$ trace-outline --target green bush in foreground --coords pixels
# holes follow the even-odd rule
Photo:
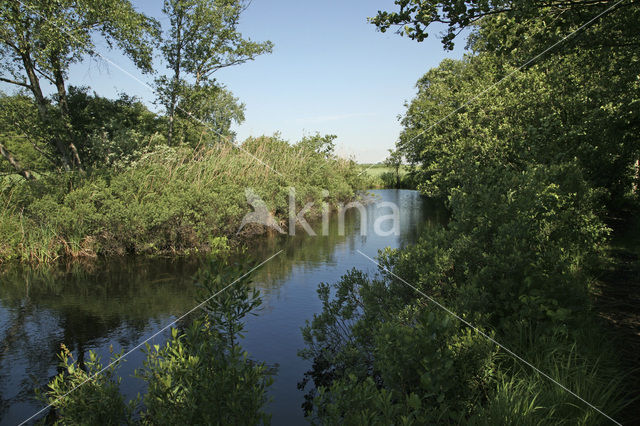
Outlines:
[[[203,290],[202,301],[206,314],[193,320],[184,330],[171,329],[171,339],[164,345],[146,346],[147,357],[142,368],[136,371],[136,376],[147,383],[147,391],[142,398],[125,403],[119,391],[120,377],[116,375],[117,364],[104,369],[95,353],[90,352],[90,361],[82,367],[75,362],[66,347],[60,355],[63,371],[52,380],[40,398],[55,410],[56,424],[66,425],[87,424],[147,424],[160,425],[193,424],[269,424],[271,417],[262,410],[268,400],[266,391],[272,380],[265,364],[252,361],[236,342],[241,335],[243,318],[262,303],[258,292],[249,290],[250,277],[241,278],[235,273],[250,269],[247,264],[212,263],[208,269],[198,274],[197,279]],[[236,279],[228,293],[221,292]],[[117,355],[111,362],[117,362],[121,355]]]
[[[302,331],[308,347],[300,354],[314,363],[301,384],[301,388],[312,382],[305,407],[312,422],[322,424],[437,424],[441,423],[470,424],[602,424],[607,419],[555,383],[519,361],[427,300],[417,296],[402,308],[402,293],[392,279],[372,280],[354,270],[331,288],[324,285],[318,289],[324,308]],[[616,355],[610,347],[601,343],[603,331],[597,321],[592,320],[571,328],[544,323],[537,325],[514,324],[510,330],[484,328],[485,332],[559,383],[577,394],[615,419],[629,401],[622,386],[623,379]],[[466,320],[476,324],[483,322],[483,316],[463,316]]]
[[[89,361],[82,366],[74,359],[70,351],[62,344],[62,351],[59,355],[63,372],[59,374],[49,383],[47,391],[37,394],[42,400],[53,407],[56,411],[54,424],[65,425],[69,424],[88,425],[94,424],[119,425],[130,420],[135,407],[135,403],[126,404],[119,390],[121,378],[116,375],[117,367],[121,354],[115,355],[111,360],[112,366],[103,366],[99,357],[93,352],[89,352]],[[46,424],[51,418],[50,414],[45,420]]]

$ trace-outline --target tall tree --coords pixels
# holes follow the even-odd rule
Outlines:
[[[190,111],[189,99],[198,99],[196,103],[199,109],[193,112],[196,118],[209,124],[216,125],[215,118],[210,107],[214,107],[215,103],[203,107],[200,94],[208,92],[208,86],[215,86],[214,73],[220,69],[244,63],[262,54],[272,52],[272,42],[255,42],[243,38],[237,28],[241,14],[245,11],[249,3],[244,0],[165,0],[163,11],[169,18],[170,26],[162,42],[162,51],[171,75],[162,77],[157,80],[160,101],[166,108],[169,121],[168,136],[169,145],[174,141],[175,123],[178,109]],[[222,99],[230,97],[223,94]]]
[[[396,183],[396,187],[399,188],[400,186],[400,169],[402,165],[403,159],[403,153],[399,150],[388,149],[389,155],[384,161],[384,164],[389,167],[393,169],[394,174]]]
[[[517,168],[530,164],[554,164],[576,160],[590,185],[599,188],[610,208],[620,203],[635,178],[634,166],[640,155],[638,137],[640,126],[637,91],[640,68],[637,52],[638,41],[630,36],[640,26],[640,9],[635,1],[566,4],[561,10],[551,5],[537,9],[540,15],[524,21],[519,16],[527,11],[526,2],[512,0],[508,10],[492,5],[475,25],[469,44],[474,52],[460,61],[446,60],[426,74],[418,83],[418,96],[409,106],[403,122],[405,129],[398,146],[411,164],[419,164],[420,186],[423,191],[445,196],[449,188],[459,185],[467,165],[498,161]],[[457,10],[439,8],[431,18],[426,15],[425,2],[396,2],[404,9],[393,15],[381,13],[374,22],[383,26],[404,19],[418,19],[424,24],[409,22],[406,30],[418,40],[422,39],[413,30],[427,31],[424,25],[441,20],[446,10],[459,24],[463,15],[471,12],[469,3]]]
[[[129,0],[0,0],[0,50],[2,54],[0,61],[0,81],[26,89],[33,95],[43,125],[51,127],[53,143],[58,153],[61,165],[67,170],[74,168],[82,170],[82,164],[74,139],[69,119],[66,78],[70,66],[89,57],[96,57],[95,36],[101,36],[109,47],[119,47],[142,71],[151,71],[153,40],[157,33],[157,22],[136,11]],[[43,83],[55,87],[54,105],[45,97]]]

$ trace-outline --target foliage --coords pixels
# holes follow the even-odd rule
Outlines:
[[[337,423],[340,418],[351,424],[358,419],[378,417],[383,424],[396,423],[404,415],[418,422],[456,421],[464,417],[484,392],[485,383],[492,369],[492,350],[485,340],[476,339],[455,320],[440,312],[422,306],[424,302],[413,298],[403,300],[403,292],[399,291],[396,283],[367,279],[361,272],[353,271],[340,280],[331,291],[329,285],[322,284],[318,291],[324,308],[302,331],[308,348],[301,352],[301,356],[314,361],[314,368],[299,385],[303,389],[311,379],[319,390],[312,389],[307,396],[306,408],[309,413],[329,423]]]
[[[0,140],[20,161],[23,165],[36,173],[49,171],[55,162],[55,151],[45,128],[39,124],[37,107],[29,96],[22,94],[11,96],[4,94],[0,94]],[[8,162],[0,162],[0,170],[8,174],[14,171]]]
[[[244,120],[244,105],[213,76],[217,70],[249,61],[273,48],[270,42],[258,43],[242,37],[237,27],[241,15],[249,4],[242,0],[166,0],[164,9],[170,25],[162,31],[158,22],[136,11],[129,0],[110,0],[103,2],[85,1],[3,2],[0,17],[1,82],[13,85],[23,91],[0,96],[0,153],[6,160],[0,164],[0,197],[3,213],[0,223],[0,262],[12,260],[40,263],[60,259],[131,253],[185,253],[191,251],[224,251],[238,242],[234,229],[245,211],[246,203],[242,196],[246,187],[258,188],[261,195],[274,201],[284,194],[263,166],[249,164],[256,159],[249,149],[233,147],[232,123]],[[104,40],[109,48],[118,47],[144,72],[154,72],[154,49],[159,47],[173,76],[159,78],[159,102],[167,108],[166,116],[155,114],[138,100],[123,94],[114,100],[101,97],[87,88],[68,85],[68,67],[97,55],[98,40]],[[360,184],[350,163],[328,157],[308,168],[311,173],[302,173],[301,166],[310,165],[312,155],[285,143],[273,160],[287,174],[300,176],[299,196],[319,200],[325,181],[336,199],[349,199]],[[45,97],[43,83],[54,85],[54,94]],[[338,173],[327,179],[329,163],[337,167]],[[241,173],[245,178],[231,183],[227,177]],[[283,161],[298,154],[292,167]],[[18,183],[18,176],[34,182]]]
[[[600,424],[603,418],[567,392],[502,351],[486,338],[469,329],[430,301],[435,299],[487,333],[524,359],[614,418],[629,400],[620,384],[622,379],[616,355],[601,343],[603,331],[584,306],[585,298],[550,286],[547,298],[518,297],[518,292],[535,292],[540,283],[514,280],[513,284],[521,284],[520,289],[506,291],[500,302],[492,303],[492,298],[500,299],[504,283],[479,282],[464,269],[479,261],[455,250],[464,243],[469,245],[471,240],[461,238],[448,244],[453,234],[448,230],[431,230],[417,246],[385,254],[380,262],[394,274],[383,272],[383,278],[371,280],[359,271],[350,272],[332,287],[322,283],[318,291],[324,309],[302,330],[307,348],[300,354],[314,363],[299,387],[304,388],[311,382],[315,385],[307,395],[306,411],[322,424],[355,424],[362,421],[414,424],[447,422],[479,424],[502,422],[533,424],[569,423]],[[396,275],[415,285],[420,294],[398,279]],[[476,267],[482,272],[489,269],[481,263]],[[499,315],[509,315],[509,320],[499,321]],[[574,278],[573,289],[581,282]]]
[[[524,354],[527,360],[567,388],[615,419],[620,418],[614,414],[620,412],[629,401],[622,384],[625,377],[620,372],[620,367],[616,362],[617,356],[611,347],[603,346],[599,338],[593,338],[594,331],[604,333],[599,324],[589,322],[589,326],[571,335],[564,329],[557,329],[552,332],[520,328],[510,341],[517,353]],[[468,424],[481,425],[516,423],[526,425],[585,424],[601,424],[607,420],[601,414],[585,405],[555,383],[534,372],[528,367],[513,360],[509,355],[502,352],[497,355],[502,368],[498,370],[492,384],[493,390],[484,406],[469,419]]]
[[[141,69],[148,72],[152,70],[153,39],[157,32],[157,22],[137,12],[128,0],[86,1],[63,1],[20,2],[4,1],[0,4],[0,49],[3,58],[0,65],[3,74],[0,81],[17,86],[30,92],[38,109],[38,125],[52,136],[46,139],[56,154],[56,162],[67,170],[74,168],[83,171],[82,161],[76,146],[76,136],[71,128],[66,80],[70,65],[96,55],[96,36],[101,36],[109,47],[117,46]],[[41,78],[55,86],[56,92],[54,99],[55,107],[43,94]]]
[[[579,0],[567,3],[561,0],[542,2],[531,0],[513,0],[498,2],[491,2],[480,0],[472,0],[461,3],[453,0],[394,0],[398,10],[393,12],[379,11],[375,17],[369,19],[382,33],[393,27],[398,27],[398,33],[420,42],[429,36],[429,27],[434,24],[445,24],[448,28],[441,40],[445,49],[453,49],[455,39],[463,30],[471,28],[495,17],[500,20],[508,20],[512,22],[521,22],[528,26],[535,21],[546,21],[549,27],[561,29],[575,27],[600,14],[621,12],[618,16],[624,17],[629,11],[625,8],[634,6],[633,2],[619,4],[613,1],[595,2],[587,0]],[[616,35],[623,34],[631,40],[631,27],[627,21],[624,29],[614,25]]]
[[[398,148],[417,169],[422,191],[432,195],[442,196],[459,184],[479,166],[486,164],[504,164],[515,170],[522,170],[529,163],[554,164],[576,161],[589,185],[603,190],[603,200],[613,204],[629,189],[633,175],[633,165],[640,154],[637,149],[637,119],[633,100],[618,90],[633,91],[637,84],[638,63],[625,61],[617,65],[625,70],[617,84],[604,91],[608,83],[596,64],[588,63],[579,55],[569,55],[523,71],[518,71],[491,55],[483,54],[458,61],[446,60],[438,67],[428,72],[418,83],[418,96],[410,105],[403,121],[405,128]],[[507,73],[511,77],[500,84],[499,89],[490,87],[500,81]],[[433,117],[444,117],[433,126]],[[592,67],[592,72],[584,73],[586,67]]]
[[[163,136],[159,134],[164,124],[162,119],[147,109],[141,101],[122,93],[119,98],[115,100],[107,99],[96,94],[88,95],[88,88],[78,88],[71,86],[69,90],[69,100],[70,118],[74,132],[78,137],[78,149],[87,166],[95,168],[108,168],[134,161],[141,152],[164,141]]]
[[[446,231],[426,236],[421,243],[400,253],[390,255],[389,262],[398,267],[400,275],[421,286],[423,281],[427,291],[433,291],[434,287],[446,289],[450,298],[458,291],[464,311],[487,313],[496,325],[507,328],[511,322],[521,319],[563,321],[575,315],[580,315],[586,302],[588,283],[584,268],[597,258],[608,231],[594,213],[593,193],[580,178],[579,170],[570,166],[541,167],[537,166],[523,173],[506,173],[503,168],[479,167],[466,184],[452,190],[449,201],[453,219]],[[434,253],[431,248],[434,244],[439,249]]]
[[[314,136],[307,136],[303,137],[301,141],[298,142],[298,146],[308,149],[312,151],[323,155],[326,157],[330,157],[334,156],[335,144],[336,135],[326,135],[322,136],[317,132]]]
[[[377,422],[388,424],[461,423],[480,424],[600,424],[606,418],[556,384],[565,386],[615,419],[632,397],[619,386],[625,379],[617,356],[605,341],[607,335],[591,305],[592,266],[600,260],[610,230],[603,224],[636,188],[638,152],[638,55],[630,35],[640,16],[635,3],[581,2],[565,4],[512,1],[508,3],[397,1],[400,12],[381,12],[372,20],[383,32],[392,25],[405,24],[404,33],[421,42],[426,36],[426,26],[438,21],[450,25],[443,44],[450,49],[457,31],[474,25],[469,44],[474,51],[460,60],[447,60],[425,74],[402,122],[405,128],[395,151],[408,160],[411,173],[422,193],[447,200],[451,220],[444,229],[428,229],[416,245],[397,250],[387,250],[379,255],[381,277],[372,280],[358,271],[346,275],[332,288],[322,283],[318,290],[324,309],[302,330],[307,346],[300,354],[314,363],[300,387],[314,381],[305,407],[315,420],[327,424]],[[541,46],[553,44],[577,29],[585,31],[562,45],[562,55],[541,51]],[[492,338],[532,365],[523,364],[510,353],[498,352]],[[483,335],[463,327],[463,320],[479,328]],[[551,382],[531,365],[550,376]]]
[[[241,124],[244,120],[244,112],[245,106],[227,89],[223,86],[218,84],[212,84],[205,86],[185,85],[181,94],[176,115],[173,122],[174,126],[172,144],[185,144],[197,149],[202,146],[209,147],[217,143],[230,143],[235,141],[235,133],[230,129],[233,123]]]
[[[220,69],[244,63],[272,50],[272,42],[257,43],[247,39],[243,39],[237,27],[241,13],[249,6],[245,0],[164,0],[163,12],[169,20],[169,27],[161,41],[161,50],[172,75],[159,77],[156,81],[158,88],[159,101],[166,109],[169,122],[167,140],[170,145],[185,139],[185,129],[176,129],[176,120],[194,120],[208,130],[212,130],[222,136],[228,136],[231,121],[241,122],[244,118],[243,112],[244,108],[226,89],[215,82],[214,73]]]
[[[64,425],[88,425],[92,424],[119,425],[132,417],[135,401],[126,405],[119,389],[121,378],[116,375],[117,365],[122,354],[116,354],[107,367],[103,367],[98,356],[94,352],[89,352],[89,361],[81,365],[73,359],[73,354],[62,344],[62,351],[58,356],[61,362],[60,366],[63,370],[49,383],[47,389],[39,395],[42,400],[51,405],[56,412],[55,424]]]
[[[230,349],[235,349],[237,337],[243,338],[244,326],[242,320],[247,314],[252,313],[260,306],[261,300],[257,289],[250,290],[249,285],[251,281],[242,275],[253,267],[249,262],[239,263],[227,263],[212,264],[210,268],[202,269],[196,277],[198,284],[204,293],[203,302],[203,308],[216,328],[218,333],[227,344]],[[212,294],[217,296],[211,298]]]
[[[59,71],[65,74],[71,64],[82,60],[84,55],[95,55],[96,48],[95,41],[92,36],[98,34],[104,37],[110,47],[115,45],[122,49],[138,66],[147,71],[151,70],[152,47],[148,39],[156,33],[156,22],[137,12],[128,0],[109,0],[100,2],[84,1],[76,2],[64,1],[14,2],[6,1],[2,3],[0,21],[2,25],[2,47],[7,54],[1,66],[23,85],[34,84],[21,79],[28,70],[18,68],[18,63],[22,62],[21,55],[26,54],[34,60],[38,69],[51,81],[56,81],[55,73]],[[29,37],[22,36],[29,33]]]
[[[3,189],[0,204],[4,211],[0,224],[5,236],[0,244],[1,261],[16,259],[34,263],[49,262],[61,258],[75,258],[108,255],[207,252],[221,253],[243,241],[237,233],[240,221],[250,209],[244,193],[246,188],[252,188],[260,195],[276,218],[282,221],[288,214],[288,182],[295,183],[297,205],[302,206],[312,200],[316,206],[307,217],[319,216],[323,200],[334,205],[354,199],[364,183],[354,163],[336,158],[328,158],[289,144],[281,139],[265,138],[246,140],[241,149],[225,144],[195,151],[187,147],[173,148],[160,144],[114,160],[113,172],[97,170],[89,176],[59,175],[44,176],[34,183],[16,182]],[[253,157],[257,157],[273,168],[258,163]],[[329,197],[324,198],[322,190],[330,191]]]
[[[389,167],[393,170],[393,175],[395,182],[395,187],[398,188],[400,187],[401,179],[400,172],[403,162],[403,155],[401,151],[389,149],[389,156],[385,159],[384,164]]]
[[[228,348],[225,341],[212,329],[209,323],[197,320],[182,334],[173,328],[171,340],[164,346],[147,347],[147,359],[142,370],[137,372],[138,377],[148,381],[148,390],[144,397],[145,410],[142,414],[142,423],[167,425],[182,424],[227,424],[231,423],[252,424],[268,424],[270,416],[261,411],[267,401],[266,389],[273,381],[268,377],[266,365],[253,363],[239,347]]]
[[[252,361],[235,341],[242,329],[241,320],[262,302],[258,292],[249,293],[250,273],[246,273],[247,263],[232,264],[214,262],[195,276],[203,291],[201,303],[207,306],[206,312],[197,316],[181,331],[175,327],[171,331],[171,337],[165,345],[146,346],[146,359],[142,368],[136,371],[136,376],[146,382],[148,388],[142,399],[143,407],[139,406],[140,398],[125,404],[118,388],[121,379],[115,374],[120,355],[115,357],[107,368],[103,368],[93,351],[89,353],[90,361],[84,366],[69,361],[72,356],[67,349],[60,356],[65,370],[51,381],[43,397],[55,410],[57,424],[152,424],[156,425],[193,424],[268,424],[271,417],[262,410],[267,402],[266,390],[272,381],[266,365]],[[231,336],[224,333],[231,329]],[[136,411],[140,416],[133,418]],[[244,275],[236,275],[242,271]]]

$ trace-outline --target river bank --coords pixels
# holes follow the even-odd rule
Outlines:
[[[64,341],[76,357],[93,349],[106,360],[109,356],[109,347],[113,344],[115,351],[128,350],[192,307],[195,293],[190,277],[203,265],[200,256],[173,258],[124,257],[100,260],[89,271],[76,262],[68,270],[61,265],[53,272],[51,268],[31,268],[25,265],[5,274],[0,292],[0,328],[5,346],[0,362],[1,425],[16,424],[42,407],[33,398],[33,387],[44,384],[56,371],[57,359],[55,355]],[[425,227],[442,225],[446,220],[446,213],[440,205],[432,204],[414,191],[376,190],[379,202],[393,202],[400,207],[400,235],[381,237],[372,232],[376,220],[389,212],[372,203],[366,205],[367,221],[363,223],[357,210],[349,210],[345,216],[345,232],[341,235],[336,213],[330,216],[328,235],[322,236],[320,222],[311,223],[318,235],[314,238],[301,231],[294,236],[263,236],[251,247],[250,254],[260,262],[280,250],[284,251],[257,272],[255,286],[261,290],[264,303],[257,316],[248,318],[246,338],[242,343],[253,359],[264,361],[271,366],[278,366],[275,381],[269,392],[274,399],[268,409],[273,415],[273,424],[304,423],[302,408],[303,393],[295,387],[311,365],[296,354],[304,345],[299,328],[322,308],[316,294],[318,282],[334,282],[353,267],[374,272],[375,268],[357,250],[374,257],[381,248],[405,246],[413,242]],[[125,379],[120,389],[128,399],[142,391],[141,382],[131,376],[145,358],[141,352],[134,352],[121,367],[119,373]],[[163,334],[150,343],[162,344],[168,336]]]
[[[304,145],[292,145],[274,136],[246,140],[239,148],[229,144],[211,147],[205,150],[160,145],[138,156],[136,160],[108,171],[96,171],[84,174],[45,175],[34,181],[3,181],[0,193],[0,263],[17,262],[32,264],[44,264],[62,260],[131,255],[182,254],[223,252],[237,248],[251,235],[237,233],[245,214],[252,211],[247,199],[247,190],[260,197],[277,223],[286,227],[289,210],[289,188],[295,188],[295,210],[299,211],[308,202],[314,203],[307,217],[318,216],[324,202],[334,205],[355,200],[358,192],[366,186],[367,176],[359,176],[355,163],[316,151]]]

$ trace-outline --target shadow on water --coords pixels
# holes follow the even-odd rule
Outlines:
[[[80,361],[89,350],[95,350],[106,361],[109,357],[109,347],[127,351],[194,306],[195,290],[191,277],[205,263],[202,257],[172,259],[123,258],[83,265],[77,264],[46,269],[14,268],[0,275],[0,425],[19,423],[42,407],[34,398],[33,388],[46,384],[57,371],[57,355],[63,342]],[[255,285],[261,289],[264,303],[257,315],[247,320],[247,335],[243,345],[254,358],[280,368],[271,392],[274,400],[270,407],[274,424],[303,423],[303,395],[295,386],[309,366],[296,355],[303,344],[299,328],[321,308],[315,292],[319,282],[336,282],[347,270],[354,267],[372,271],[376,270],[356,250],[373,257],[384,247],[399,247],[412,243],[425,226],[440,226],[447,221],[446,211],[439,205],[429,202],[414,191],[396,190],[377,190],[375,202],[366,205],[367,219],[362,222],[358,210],[349,210],[345,217],[345,231],[341,236],[336,215],[331,216],[327,235],[322,235],[322,223],[315,223],[313,227],[318,235],[312,238],[299,228],[294,236],[271,235],[257,238],[249,248],[249,253],[258,263],[280,250],[284,252],[264,265],[255,275]],[[134,370],[142,364],[143,354],[139,350],[130,355],[119,371],[123,379],[122,392],[131,399],[144,390],[142,382],[132,377]],[[380,236],[373,233],[375,220],[392,212],[389,208],[378,208],[381,201],[396,203],[400,212],[400,235]],[[149,343],[162,343],[169,336],[166,332]]]

